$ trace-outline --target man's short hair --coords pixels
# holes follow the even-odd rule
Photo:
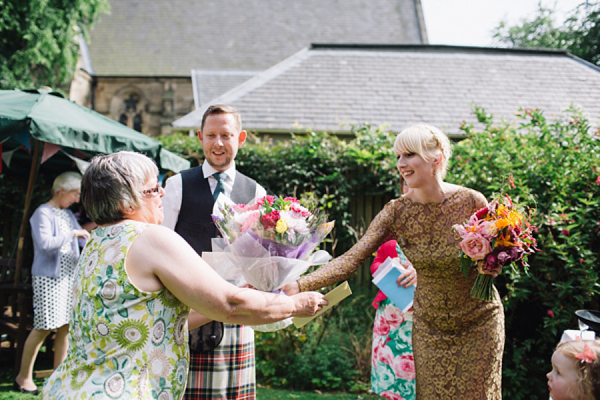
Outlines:
[[[223,104],[215,104],[217,105],[212,105],[208,107],[204,114],[202,118],[201,126],[200,130],[202,131],[204,127],[207,117],[211,115],[230,114],[234,116],[237,126],[237,130],[241,132],[241,127],[242,125],[241,120],[241,116],[238,110],[231,106]]]

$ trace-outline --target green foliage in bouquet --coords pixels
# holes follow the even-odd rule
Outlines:
[[[580,111],[571,108],[555,123],[548,123],[542,111],[537,109],[521,109],[517,114],[517,122],[510,124],[503,122],[497,123],[481,108],[475,106],[475,113],[484,129],[477,129],[471,124],[463,123],[462,128],[468,137],[454,147],[454,156],[449,169],[449,180],[480,191],[488,198],[502,189],[503,179],[496,179],[512,172],[516,187],[511,193],[514,201],[538,210],[531,222],[540,229],[536,235],[540,252],[529,257],[530,268],[527,275],[520,269],[508,269],[508,273],[497,278],[495,283],[502,296],[506,314],[506,342],[503,367],[503,398],[520,399],[540,398],[540,393],[547,393],[545,373],[551,369],[550,358],[565,329],[577,329],[578,324],[574,312],[584,308],[599,309],[600,225],[600,139],[599,132],[590,128],[589,122]]]

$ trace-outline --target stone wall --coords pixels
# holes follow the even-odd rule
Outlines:
[[[150,136],[157,136],[172,133],[171,123],[194,109],[194,105],[191,78],[133,77],[91,77],[80,70],[76,75],[71,86],[70,98],[79,104],[83,105],[141,132]]]

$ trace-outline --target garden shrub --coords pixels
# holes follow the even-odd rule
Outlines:
[[[503,398],[517,399],[547,398],[546,373],[551,369],[550,358],[565,329],[577,329],[576,310],[587,308],[598,309],[600,253],[600,137],[598,131],[593,131],[580,111],[570,108],[557,123],[549,124],[540,109],[523,109],[518,112],[518,122],[494,124],[493,117],[477,106],[474,112],[485,128],[477,131],[472,125],[462,124],[467,138],[454,147],[454,155],[450,168],[449,180],[480,191],[489,198],[505,184],[504,178],[509,172],[514,176],[515,188],[509,192],[514,199],[537,209],[533,222],[538,228],[537,236],[540,252],[529,258],[530,267],[528,275],[521,269],[509,270],[508,274],[498,278],[496,284],[503,298],[506,320],[506,342],[503,371]]]

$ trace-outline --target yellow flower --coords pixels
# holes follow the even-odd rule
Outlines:
[[[516,226],[520,224],[523,218],[523,216],[517,211],[511,211],[507,217],[506,217],[509,222],[511,226]]]
[[[508,220],[503,218],[498,220],[497,220],[495,224],[497,229],[500,230],[506,227],[510,224]]]
[[[276,224],[276,225],[275,229],[277,233],[283,234],[288,228],[286,221],[283,219],[279,219]]]

